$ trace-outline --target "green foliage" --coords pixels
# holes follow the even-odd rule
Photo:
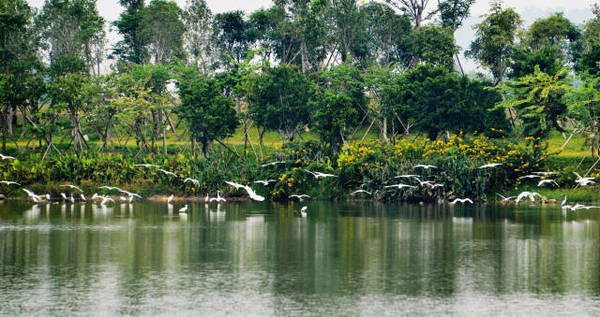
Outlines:
[[[249,112],[257,126],[261,129],[262,133],[267,130],[276,131],[284,141],[293,140],[309,122],[310,104],[313,93],[313,84],[308,78],[303,76],[298,68],[283,64],[276,67],[265,66],[260,74],[256,74],[249,79],[247,97],[249,104]]]
[[[499,83],[503,80],[512,55],[518,28],[521,23],[521,19],[518,13],[512,8],[506,9],[502,9],[501,2],[497,1],[492,3],[490,12],[484,16],[485,19],[474,27],[476,33],[476,37],[472,42],[469,50],[465,52],[465,55],[476,60],[483,66],[489,69],[493,74],[495,81],[495,85]]]
[[[545,45],[539,49],[523,48],[516,48],[513,53],[512,57],[510,74],[508,74],[510,78],[517,79],[527,75],[534,74],[536,65],[542,72],[553,75],[559,72],[563,67],[563,66],[558,55],[558,51],[555,46]]]
[[[397,77],[382,91],[382,103],[384,115],[388,117],[390,122],[401,119],[408,124],[412,125],[417,131],[424,132],[432,139],[436,138],[439,133],[446,131],[456,132],[463,131],[481,131],[492,128],[501,129],[506,128],[506,123],[501,112],[496,111],[492,112],[488,111],[500,100],[500,94],[485,89],[489,84],[475,80],[471,80],[449,71],[444,67],[420,66]]]
[[[185,31],[185,27],[182,21],[183,12],[175,2],[164,0],[152,0],[149,5],[142,10],[142,17],[139,26],[138,35],[143,38],[143,42],[149,43],[148,50],[155,63],[161,63],[166,64],[170,62],[175,58],[181,58],[184,56],[183,43],[183,35]]]
[[[522,122],[523,131],[524,135],[532,138],[534,145],[539,145],[540,140],[547,137],[553,127],[561,131],[562,129],[557,121],[567,112],[567,107],[565,97],[571,88],[567,81],[568,69],[563,69],[553,76],[540,71],[538,65],[535,70],[534,74],[525,76],[515,81],[508,82],[503,89],[506,99],[502,102],[498,104],[499,107],[512,108],[516,110],[517,116]]]
[[[423,63],[439,66],[443,66],[451,70],[454,64],[454,55],[458,53],[458,48],[455,43],[453,30],[449,28],[444,28],[430,24],[422,27],[414,32],[413,52],[416,58]]]
[[[219,140],[232,135],[239,123],[236,118],[236,114],[233,100],[223,94],[221,84],[218,80],[213,77],[203,75],[193,66],[183,70],[182,74],[177,83],[181,99],[181,103],[175,110],[179,115],[187,121],[192,138],[202,143],[202,153],[206,157],[209,144],[215,140]]]
[[[323,142],[329,145],[331,153],[335,153],[341,148],[342,144],[351,134],[360,120],[366,109],[366,97],[363,90],[362,79],[357,69],[345,64],[336,67],[320,75],[321,82],[316,99],[317,106],[312,114],[312,126]]]

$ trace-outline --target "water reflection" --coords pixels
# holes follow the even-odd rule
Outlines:
[[[224,314],[275,314],[298,313],[323,314],[390,314],[394,312],[448,313],[465,311],[487,313],[557,313],[576,303],[576,311],[599,312],[600,274],[599,214],[590,210],[564,214],[560,209],[552,206],[513,209],[493,206],[472,207],[432,205],[389,205],[366,203],[309,203],[309,216],[303,219],[296,214],[301,204],[190,204],[187,216],[183,217],[165,204],[140,203],[111,205],[83,204],[32,206],[24,201],[0,204],[0,298],[0,314],[58,314],[62,312],[96,312],[100,314],[174,314],[218,312]]]

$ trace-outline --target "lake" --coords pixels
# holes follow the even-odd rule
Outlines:
[[[176,204],[172,215],[164,203],[119,204],[106,208],[91,204],[33,205],[23,201],[0,202],[0,315],[218,315],[264,316],[269,315],[398,315],[411,313],[424,315],[600,315],[600,210],[563,213],[558,206],[464,206],[384,204],[361,202],[288,204],[262,203],[192,204],[186,218],[179,217],[177,210],[183,204]],[[308,205],[308,217],[302,218],[294,212]]]

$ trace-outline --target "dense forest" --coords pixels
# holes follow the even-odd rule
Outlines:
[[[336,169],[356,151],[367,153],[355,144],[377,139],[377,145],[407,151],[411,144],[424,143],[421,150],[435,147],[435,142],[463,142],[462,136],[483,135],[488,143],[500,138],[506,143],[525,142],[536,162],[545,158],[545,141],[552,131],[583,136],[592,156],[598,156],[600,143],[600,6],[592,6],[593,18],[578,26],[559,12],[524,26],[518,12],[496,0],[474,29],[476,34],[464,55],[477,62],[483,72],[471,75],[464,72],[454,34],[468,16],[473,0],[397,0],[375,1],[339,0],[274,0],[271,7],[248,13],[235,11],[213,14],[204,0],[189,0],[184,9],[167,0],[119,0],[123,10],[117,21],[105,21],[99,14],[94,0],[47,0],[40,10],[30,7],[25,0],[0,0],[0,125],[3,153],[34,153],[37,161],[52,157],[124,153],[139,161],[145,155],[191,154],[210,158],[211,153],[228,153],[243,161],[251,154],[256,162],[270,158],[263,140],[266,133],[276,133],[289,151],[314,153],[311,160]],[[108,47],[107,28],[115,28],[122,37],[113,47]],[[244,147],[236,147],[225,140],[240,133]],[[316,141],[305,141],[306,134],[314,135]],[[487,164],[490,156],[476,158]],[[376,177],[356,176],[362,181]],[[427,157],[427,151],[413,158]]]

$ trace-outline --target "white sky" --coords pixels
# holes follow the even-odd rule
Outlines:
[[[580,24],[592,16],[590,9],[593,3],[600,3],[600,0],[504,0],[504,7],[514,7],[521,15],[526,25],[532,23],[535,19],[548,16],[554,12],[564,12],[567,17],[576,24]],[[223,12],[233,10],[242,10],[249,12],[261,8],[266,8],[272,5],[272,0],[206,0],[208,5],[214,13]],[[490,0],[477,0],[471,9],[471,17],[466,20],[464,26],[456,32],[456,36],[457,44],[464,49],[468,47],[474,33],[470,27],[480,21],[480,16],[486,12],[490,6]],[[98,9],[101,15],[109,22],[116,20],[123,9],[119,4],[119,0],[97,0]],[[464,66],[466,71],[473,71],[477,66],[471,61],[464,61],[463,57]],[[27,0],[30,5],[38,8],[42,7],[44,0]],[[187,0],[175,0],[182,8],[185,7]],[[109,36],[111,40],[111,44],[116,41],[117,35],[113,33]],[[437,1],[429,1],[434,5]]]

